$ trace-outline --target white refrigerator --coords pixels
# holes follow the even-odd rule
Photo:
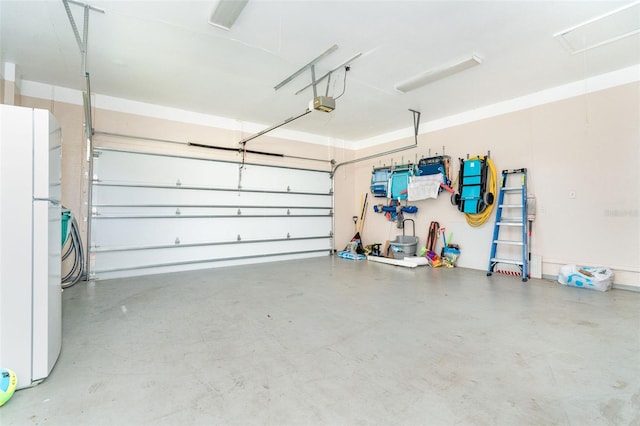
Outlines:
[[[48,377],[59,356],[61,348],[61,130],[55,118],[46,110],[0,105],[0,367],[14,370],[18,380],[17,389],[33,386]]]

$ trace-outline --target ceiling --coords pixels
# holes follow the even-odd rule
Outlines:
[[[93,93],[182,109],[269,127],[305,111],[313,97],[312,88],[294,94],[312,81],[309,69],[278,90],[273,87],[336,44],[339,48],[317,62],[315,72],[318,77],[360,53],[346,72],[343,66],[332,73],[328,86],[326,79],[317,85],[318,94],[339,97],[332,113],[316,112],[287,124],[285,128],[339,140],[356,142],[414,126],[410,108],[422,112],[422,122],[437,119],[640,63],[640,34],[572,55],[553,34],[627,5],[630,1],[497,1],[267,0],[251,0],[229,32],[207,23],[217,1],[113,1],[85,0],[91,5],[106,11],[89,13],[87,65]],[[83,89],[80,51],[61,0],[25,1],[0,0],[2,62],[15,63],[20,79],[77,89]],[[474,54],[483,59],[480,65],[404,94],[396,90],[395,85],[425,71],[467,58]],[[640,4],[626,9],[625,23],[640,29]],[[71,9],[81,35],[83,30],[83,7],[72,4]],[[590,34],[578,34],[571,43],[589,42]]]

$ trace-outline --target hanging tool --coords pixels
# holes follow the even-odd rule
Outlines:
[[[526,202],[527,210],[527,216],[529,227],[528,226],[529,245],[529,249],[528,258],[530,264],[531,262],[531,256],[532,234],[532,229],[536,214],[536,197],[532,194],[528,194]]]
[[[432,221],[429,228],[428,232],[425,246],[426,250],[431,251],[435,251],[437,240],[438,234],[440,230],[440,226],[438,222]]]
[[[364,223],[366,216],[366,212],[368,204],[368,193],[360,196],[360,214],[353,217],[356,224],[356,232],[362,233],[364,227]]]
[[[359,219],[359,227],[358,232],[362,233],[364,228],[364,224],[368,203],[368,193],[365,193],[364,200],[361,204],[361,211]]]

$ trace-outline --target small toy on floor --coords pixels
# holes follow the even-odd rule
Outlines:
[[[0,369],[0,406],[4,405],[13,395],[17,385],[17,378],[15,374],[12,370],[4,369]]]

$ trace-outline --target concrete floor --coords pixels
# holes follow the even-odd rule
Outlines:
[[[534,280],[523,284],[519,278],[504,276],[486,277],[484,272],[461,269],[404,268],[331,257],[78,284],[64,292],[63,352],[51,376],[41,385],[18,392],[0,411],[1,425],[215,425],[336,425],[340,424],[473,425],[568,425],[640,424],[640,293],[618,290],[604,293],[565,287],[553,282]]]

